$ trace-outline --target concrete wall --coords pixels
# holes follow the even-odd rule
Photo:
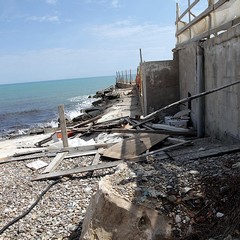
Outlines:
[[[209,90],[235,81],[240,80],[240,26],[237,26],[218,36],[206,41],[202,44],[204,52],[204,72],[205,90]],[[222,140],[240,140],[240,85],[236,85],[212,94],[205,97],[205,130],[206,134]],[[197,43],[192,43],[184,46],[182,49],[178,50],[179,56],[179,73],[180,95],[181,98],[187,97],[189,91],[192,95],[197,93]],[[197,100],[192,100],[192,118],[194,127],[197,127]]]
[[[174,60],[164,61],[159,61],[145,62],[141,64],[142,78],[143,93],[142,100],[143,106],[143,110],[144,116],[167,105],[178,100],[179,100],[179,94],[178,71],[178,62],[176,58]],[[172,109],[167,113],[175,113],[177,109]]]
[[[235,81],[240,80],[240,25],[217,37],[209,40],[204,43],[205,63],[205,83],[206,89],[210,89],[230,83]],[[231,138],[240,140],[240,84],[236,85],[213,94],[206,96],[206,102],[205,106],[206,112],[206,131],[209,135],[213,135],[220,139],[228,140]]]

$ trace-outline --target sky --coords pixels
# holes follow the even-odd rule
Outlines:
[[[139,49],[141,48],[144,61],[172,60],[172,50],[175,46],[175,38],[176,0],[170,0],[163,1],[157,0],[0,0],[0,84],[7,83],[26,82],[86,77],[115,75],[116,71],[124,71],[130,69],[135,72],[140,60]],[[180,0],[182,7],[186,7],[188,0]]]

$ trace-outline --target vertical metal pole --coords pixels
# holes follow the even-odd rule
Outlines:
[[[63,147],[68,147],[68,139],[66,127],[66,123],[64,111],[64,105],[59,105],[58,108],[60,123],[61,132],[62,138],[61,136],[63,143]]]
[[[130,84],[132,84],[132,80],[131,69],[130,70]]]

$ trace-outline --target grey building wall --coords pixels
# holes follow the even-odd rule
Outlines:
[[[240,25],[239,25],[216,37],[207,40],[202,44],[204,52],[204,74],[205,90],[210,90],[238,80],[240,80]],[[212,94],[205,97],[205,130],[206,134],[222,140],[240,140],[240,85],[236,85]],[[187,97],[188,91],[193,95],[197,93],[197,42],[185,45],[182,49],[178,50],[179,56],[179,73],[180,95],[181,98]],[[197,100],[192,100],[192,113],[191,115],[194,127],[197,127]]]
[[[144,115],[151,113],[169,104],[179,100],[179,92],[178,69],[178,62],[175,56],[175,60],[163,61],[157,61],[145,62],[141,64],[142,80],[143,92],[142,99],[143,107],[143,111]],[[169,109],[168,114],[172,112],[175,113],[177,109]]]
[[[205,83],[206,89],[212,89],[235,81],[240,80],[240,25],[231,29],[217,37],[210,39],[204,43],[205,63]],[[209,135],[213,135],[220,139],[228,140],[231,138],[240,140],[240,84],[236,85],[213,94],[206,96],[205,110],[207,114],[205,119],[206,123],[206,131]]]

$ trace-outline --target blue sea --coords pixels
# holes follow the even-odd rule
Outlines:
[[[106,77],[96,77],[47,81],[9,84],[4,84],[0,85],[0,139],[10,135],[21,135],[26,134],[33,129],[45,127],[56,127],[58,122],[58,105],[64,104],[65,113],[72,118],[80,115],[80,110],[92,106],[92,102],[97,100],[89,97],[94,95],[97,91],[102,90],[115,84],[115,76],[108,76]]]

